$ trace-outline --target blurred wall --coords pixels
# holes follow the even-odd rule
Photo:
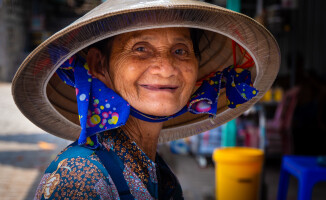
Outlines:
[[[17,68],[22,61],[25,56],[24,50],[25,46],[26,37],[25,14],[25,6],[27,1],[21,0],[11,0],[13,1],[6,0],[2,0],[0,3],[0,65],[0,81],[10,81],[14,75]]]
[[[68,25],[102,2],[99,0],[20,0],[0,0],[0,81],[10,82],[18,68],[26,56],[51,35]]]

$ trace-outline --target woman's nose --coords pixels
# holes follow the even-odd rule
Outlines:
[[[175,76],[178,72],[176,67],[174,63],[173,57],[170,55],[161,55],[156,59],[155,63],[152,68],[152,73],[158,75],[163,76],[161,77],[167,78],[173,76]]]

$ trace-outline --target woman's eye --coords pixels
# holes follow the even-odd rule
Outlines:
[[[175,54],[182,56],[187,55],[187,51],[183,49],[177,49],[176,51],[175,49]]]
[[[143,42],[140,42],[136,43],[134,46],[133,44],[132,50],[136,52],[146,52],[150,51],[150,48],[148,44]]]
[[[141,52],[143,52],[147,49],[144,47],[138,47],[134,50]]]
[[[149,45],[146,43],[140,42],[142,43],[138,43],[136,44],[132,47],[132,51],[136,57],[137,56],[139,56],[137,57],[141,59],[150,58],[148,57],[152,56],[153,52],[153,48]]]

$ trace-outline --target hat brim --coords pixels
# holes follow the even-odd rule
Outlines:
[[[218,112],[216,118],[210,118],[206,115],[196,115],[187,113],[165,123],[160,135],[159,142],[164,142],[197,134],[219,126],[240,115],[258,101],[271,86],[278,73],[280,62],[280,54],[278,46],[272,35],[261,25],[252,19],[244,15],[213,5],[198,1],[148,1],[148,3],[122,5],[113,1],[107,1],[96,8],[64,29],[55,34],[34,50],[24,61],[15,75],[12,86],[12,93],[15,101],[22,113],[34,123],[45,131],[65,139],[74,140],[78,138],[80,129],[74,88],[64,84],[55,74],[56,69],[66,60],[91,44],[106,38],[122,33],[146,29],[170,27],[185,27],[202,29],[206,32],[199,45],[202,57],[199,72],[199,79],[213,71],[220,71],[233,63],[231,40],[235,41],[249,53],[255,62],[255,66],[251,68],[253,86],[259,90],[259,94],[249,101],[234,109],[228,109],[225,92],[222,92],[218,102]],[[240,55],[237,59],[240,64],[243,59]]]

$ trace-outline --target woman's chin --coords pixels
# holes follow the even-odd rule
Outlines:
[[[161,106],[157,107],[153,106],[153,107],[148,106],[145,108],[141,108],[139,109],[135,108],[139,111],[145,114],[155,116],[159,116],[161,117],[166,116],[170,116],[176,113],[182,109],[183,108],[179,108],[173,107],[174,108]]]

